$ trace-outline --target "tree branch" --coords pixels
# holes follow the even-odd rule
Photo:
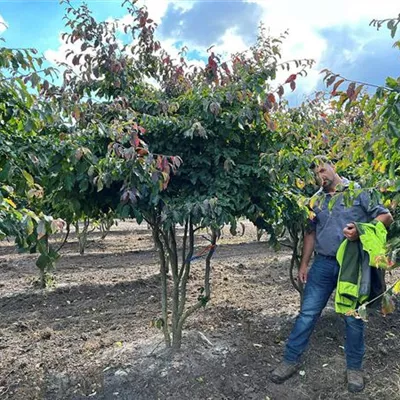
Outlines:
[[[211,243],[211,247],[207,255],[205,263],[206,264],[205,273],[204,285],[205,291],[205,301],[209,300],[211,296],[210,278],[211,270],[211,259],[215,251],[215,248],[218,235],[216,230],[212,228]]]
[[[182,265],[179,274],[179,281],[181,280],[183,273],[186,261],[186,251],[188,232],[188,227],[189,221],[188,218],[185,222],[184,234],[183,238],[182,251]]]
[[[181,316],[184,310],[186,299],[186,289],[190,271],[191,261],[194,251],[194,232],[193,225],[191,221],[191,217],[189,217],[189,252],[186,260],[185,260],[183,277],[180,283],[180,296],[179,315]]]

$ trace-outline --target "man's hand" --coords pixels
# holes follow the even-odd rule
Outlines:
[[[308,266],[305,264],[301,264],[298,273],[298,279],[301,283],[305,284],[307,281]]]
[[[343,229],[343,233],[346,238],[351,241],[354,241],[359,239],[359,235],[357,230],[354,224],[352,223],[350,223],[346,225],[347,226]]]

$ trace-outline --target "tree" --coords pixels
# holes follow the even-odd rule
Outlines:
[[[323,141],[318,140],[310,146],[314,154],[326,146],[324,153],[334,160],[338,169],[346,171],[349,177],[360,182],[364,189],[358,189],[353,186],[345,194],[344,199],[346,203],[351,204],[353,199],[363,190],[368,192],[371,203],[382,201],[391,211],[395,218],[395,222],[390,229],[388,234],[387,255],[384,260],[376,260],[377,264],[386,269],[392,269],[400,266],[399,216],[400,186],[400,154],[399,150],[400,136],[400,78],[387,77],[385,85],[378,86],[363,82],[351,81],[340,75],[329,70],[324,69],[324,81],[332,90],[322,103],[326,109],[323,115],[327,130]],[[394,310],[392,296],[400,292],[398,283],[394,283],[383,295],[382,308],[384,315]],[[395,37],[400,17],[392,19],[370,21],[378,29],[385,23],[390,30],[392,37]],[[366,306],[356,309],[356,315],[366,319]],[[399,47],[398,40],[393,47]],[[314,104],[321,100],[316,98]],[[376,90],[373,94],[372,87]]]
[[[180,347],[184,323],[191,314],[209,301],[211,296],[211,259],[216,247],[219,231],[224,224],[229,224],[234,233],[238,217],[245,216],[255,221],[261,217],[272,234],[282,213],[281,208],[287,198],[279,185],[278,172],[272,168],[260,167],[260,154],[277,151],[287,142],[276,129],[275,114],[285,106],[280,100],[284,92],[284,85],[278,85],[274,90],[269,82],[273,81],[279,68],[297,67],[297,72],[290,75],[285,83],[294,91],[297,77],[306,73],[306,69],[312,65],[312,60],[280,61],[280,46],[286,35],[275,38],[268,37],[262,26],[256,44],[246,52],[235,54],[229,61],[221,62],[220,57],[211,51],[205,69],[190,68],[183,48],[180,59],[176,62],[164,51],[154,37],[155,25],[144,8],[137,8],[134,2],[125,2],[134,20],[132,25],[123,27],[124,32],[131,34],[133,43],[117,44],[118,23],[97,23],[86,6],[74,8],[70,2],[64,1],[67,7],[67,25],[72,31],[63,35],[64,40],[81,44],[81,54],[71,51],[68,55],[73,65],[65,65],[62,96],[75,96],[74,106],[79,109],[74,135],[90,137],[89,142],[98,138],[107,143],[108,151],[100,150],[92,169],[92,180],[100,194],[112,187],[114,193],[120,191],[120,204],[116,209],[120,217],[133,216],[140,222],[145,219],[152,228],[154,240],[159,253],[162,291],[162,316],[158,321],[163,330],[167,346]],[[205,255],[204,285],[200,288],[197,302],[187,307],[186,290],[193,260],[201,255],[195,251],[195,232],[204,227],[212,229],[208,247],[201,252]],[[166,275],[167,263],[171,265],[173,280],[170,290]],[[171,327],[168,316],[169,290],[172,299]],[[145,81],[150,77],[159,85],[153,86]],[[179,225],[183,228],[182,243],[178,235]]]
[[[40,271],[40,285],[45,288],[51,276],[51,271],[59,255],[50,245],[48,241],[48,236],[62,229],[62,222],[44,214],[41,205],[44,194],[43,189],[34,178],[42,166],[41,152],[43,141],[39,134],[43,128],[54,116],[51,104],[42,101],[39,94],[45,92],[49,86],[49,82],[41,77],[54,74],[54,70],[50,68],[41,69],[44,60],[37,56],[35,49],[10,49],[3,47],[0,50],[0,208],[0,239],[9,236],[14,237],[18,248],[22,250],[41,253],[36,263]]]

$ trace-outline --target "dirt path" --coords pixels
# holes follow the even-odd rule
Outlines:
[[[213,260],[213,297],[207,308],[194,315],[187,323],[182,352],[172,355],[164,351],[161,332],[151,326],[151,321],[159,316],[159,280],[156,254],[153,249],[150,231],[133,223],[122,223],[103,241],[94,233],[85,256],[78,256],[76,240],[71,238],[57,267],[57,288],[46,291],[34,289],[31,282],[35,279],[34,255],[16,255],[11,244],[0,242],[0,399],[148,399],[258,399],[400,399],[400,311],[385,318],[372,312],[367,331],[367,354],[365,363],[368,385],[363,395],[349,397],[344,384],[343,321],[334,313],[331,302],[324,312],[315,331],[300,374],[283,385],[274,385],[268,379],[269,372],[281,358],[284,344],[298,309],[298,296],[288,281],[287,272],[290,255],[286,250],[275,252],[264,242],[256,242],[256,231],[248,224],[244,237],[223,236]],[[195,301],[201,282],[201,262],[195,262],[191,276],[189,301]],[[392,282],[399,274],[388,277]]]

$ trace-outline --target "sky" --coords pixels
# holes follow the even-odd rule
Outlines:
[[[370,20],[396,17],[400,12],[400,0],[337,0],[333,1],[319,0],[204,0],[200,1],[178,0],[138,0],[148,7],[150,17],[158,23],[156,36],[174,58],[182,46],[186,45],[189,49],[188,55],[194,64],[205,65],[207,58],[207,48],[215,44],[214,50],[226,59],[232,53],[246,49],[254,43],[261,22],[273,36],[289,29],[289,35],[283,44],[283,59],[313,58],[317,63],[306,78],[299,77],[297,90],[288,96],[290,104],[297,105],[315,91],[323,88],[321,70],[327,68],[348,78],[377,85],[383,84],[387,76],[399,77],[400,73],[400,51],[392,47],[394,41],[400,39],[400,28],[394,40],[390,36],[389,30],[382,28],[378,31],[369,25]],[[0,36],[4,38],[8,47],[35,47],[53,64],[64,59],[64,53],[68,46],[62,43],[60,35],[65,31],[63,17],[65,8],[56,0],[0,0]],[[121,7],[122,0],[85,0],[98,20],[117,19],[128,19],[126,10]],[[278,74],[277,83],[285,80],[288,72]]]

